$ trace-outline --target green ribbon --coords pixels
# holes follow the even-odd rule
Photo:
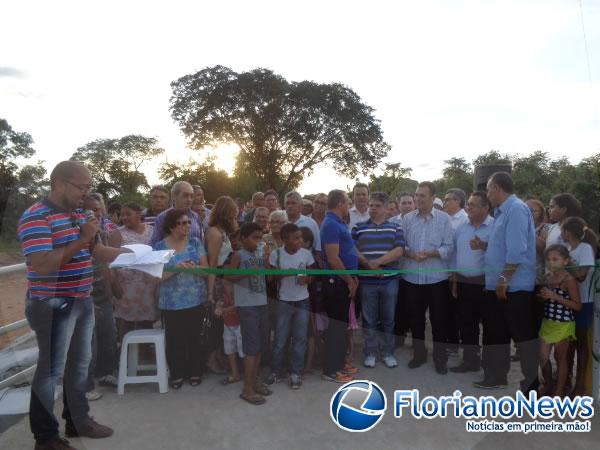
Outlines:
[[[275,269],[253,268],[215,268],[201,267],[189,268],[165,267],[163,271],[167,272],[201,274],[228,275],[268,275],[291,276],[297,275],[320,276],[346,275],[369,276],[408,274],[458,273],[481,272],[499,272],[504,270],[504,268],[464,268],[450,269],[446,268],[430,269],[383,269],[371,270],[365,269],[345,270],[323,269]],[[567,268],[597,267],[599,266],[570,266]]]

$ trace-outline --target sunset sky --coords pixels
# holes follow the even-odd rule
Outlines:
[[[37,152],[48,168],[71,155],[76,148],[98,138],[117,138],[131,133],[156,137],[168,153],[144,169],[151,183],[159,181],[156,172],[159,162],[202,157],[202,153],[191,151],[169,113],[170,81],[218,63],[238,72],[264,66],[293,81],[341,82],[354,90],[375,110],[392,150],[386,160],[413,168],[413,178],[424,180],[440,176],[444,160],[456,155],[470,159],[490,149],[525,154],[537,150],[547,151],[554,157],[566,155],[574,162],[600,151],[600,2],[588,0],[410,1],[283,1],[155,2],[151,1],[55,2],[18,0],[3,3],[0,33],[0,114],[17,130],[32,134]],[[300,186],[304,194],[349,185],[350,181],[333,176],[330,167],[321,167]],[[231,169],[236,148],[224,146],[217,149],[220,167]]]

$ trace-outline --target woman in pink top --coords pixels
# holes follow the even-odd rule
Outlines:
[[[153,327],[154,322],[158,320],[159,314],[157,306],[157,293],[158,283],[156,279],[141,271],[121,268],[113,271],[112,285],[114,313],[117,330],[117,338],[119,342],[127,332],[137,329],[148,329]],[[113,247],[132,244],[142,244],[149,245],[150,240],[153,230],[152,226],[144,223],[142,219],[142,209],[137,203],[128,203],[122,207],[121,214],[122,226],[110,233],[108,240],[108,244]]]

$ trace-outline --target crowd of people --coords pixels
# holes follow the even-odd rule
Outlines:
[[[64,371],[64,401],[67,436],[107,437],[113,431],[90,418],[88,402],[101,397],[94,384],[116,385],[118,345],[129,330],[164,327],[171,389],[201,385],[206,370],[223,376],[222,384],[242,383],[240,398],[254,405],[264,404],[273,384],[287,379],[291,389],[301,389],[303,378],[320,367],[322,380],[344,383],[381,363],[391,370],[399,365],[394,349],[410,342],[413,354],[406,367],[414,370],[427,362],[426,323],[431,323],[433,369],[440,374],[484,371],[474,386],[481,389],[505,389],[511,360],[519,360],[523,377],[519,389],[555,395],[589,395],[590,362],[594,291],[591,285],[599,241],[581,217],[581,205],[571,194],[555,194],[547,208],[538,199],[517,197],[510,174],[498,171],[489,178],[486,191],[465,192],[456,188],[440,194],[432,182],[421,182],[414,193],[370,192],[367,184],[356,183],[350,196],[343,189],[306,197],[293,190],[281,199],[276,191],[256,192],[249,203],[223,195],[207,206],[202,188],[181,180],[171,187],[153,186],[147,206],[133,203],[107,205],[100,194],[92,192],[90,172],[82,165],[68,160],[57,165],[51,175],[51,194],[24,212],[17,231],[27,263],[29,284],[26,313],[39,342],[40,356],[32,387],[30,419],[37,448],[72,448],[58,435],[58,423],[52,412],[55,384]],[[147,244],[158,250],[175,250],[160,281],[140,271],[124,268],[109,270],[105,264],[122,252],[125,244]],[[308,276],[303,269],[330,269],[327,275]],[[357,342],[362,342],[362,369],[355,362]],[[296,270],[296,274],[265,274],[263,269]],[[461,362],[448,368],[448,357],[461,355]],[[141,348],[140,357],[151,357],[152,348]],[[200,268],[225,269],[208,274]],[[362,341],[353,335],[362,328]],[[517,349],[511,356],[511,341]],[[537,377],[541,367],[543,383]]]

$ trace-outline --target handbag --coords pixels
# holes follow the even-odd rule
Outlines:
[[[211,337],[212,331],[215,326],[214,305],[210,302],[206,302],[203,306],[203,311],[202,318],[200,324],[200,335],[202,339],[206,340]]]

